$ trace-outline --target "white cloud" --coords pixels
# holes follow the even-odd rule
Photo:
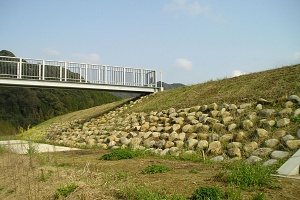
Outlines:
[[[175,60],[176,64],[177,67],[185,70],[191,70],[193,67],[193,63],[190,61],[186,59],[182,58],[179,58]]]
[[[294,60],[292,61],[299,62],[300,62],[300,52],[295,52],[293,55],[292,59]]]
[[[60,52],[54,49],[48,49],[44,50],[45,53],[50,56],[57,56],[61,54]]]
[[[197,15],[201,14],[208,15],[210,11],[210,6],[208,5],[203,5],[197,0],[192,1],[190,0],[171,0],[173,1],[169,3],[164,5],[164,10],[167,11],[179,13],[187,13],[190,15]]]
[[[99,64],[100,60],[100,56],[95,53],[91,53],[93,54],[73,54],[73,56],[72,56],[77,62],[86,63],[95,64]]]
[[[245,74],[245,73],[239,70],[233,70],[232,73],[232,77],[235,77],[240,76]]]

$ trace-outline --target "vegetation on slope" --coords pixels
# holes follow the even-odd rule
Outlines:
[[[247,102],[261,98],[274,100],[284,96],[294,94],[300,96],[300,64],[291,66],[254,73],[232,78],[226,78],[221,80],[211,81],[201,84],[183,87],[162,92],[151,96],[141,104],[136,105],[134,108],[130,109],[130,112],[147,112],[157,110],[157,111],[167,109],[172,107],[176,109],[189,107],[197,105],[209,104],[214,102],[218,104],[229,103],[239,104],[247,100]]]

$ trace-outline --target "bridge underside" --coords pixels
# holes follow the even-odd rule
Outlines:
[[[2,86],[19,87],[40,88],[51,88],[72,89],[90,90],[111,91],[121,92],[148,93],[152,93],[156,92],[160,89],[159,88],[147,87],[143,87],[119,85],[97,84],[87,83],[65,82],[44,81],[36,80],[16,79],[0,79],[0,85]]]

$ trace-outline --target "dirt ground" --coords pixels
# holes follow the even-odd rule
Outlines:
[[[72,151],[64,152],[46,153],[34,155],[20,155],[9,153],[4,153],[0,154],[0,199],[54,199],[55,191],[62,186],[75,182],[79,187],[65,199],[122,199],[119,194],[125,187],[144,187],[154,191],[164,191],[169,194],[178,194],[188,197],[198,188],[202,186],[219,186],[225,192],[241,192],[240,199],[249,199],[259,193],[266,193],[266,199],[279,200],[285,199],[294,200],[300,199],[300,179],[293,179],[274,177],[274,181],[278,187],[273,188],[263,187],[258,187],[248,188],[241,191],[238,186],[230,185],[214,177],[224,171],[223,165],[216,163],[211,163],[180,161],[153,157],[111,161],[99,160],[100,157],[109,151],[95,149],[93,150]],[[169,172],[156,174],[144,174],[140,172],[150,165],[163,165],[173,169]]]

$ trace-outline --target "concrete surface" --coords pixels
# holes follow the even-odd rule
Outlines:
[[[300,176],[300,148],[296,153],[285,162],[277,171],[279,175],[288,176]]]
[[[82,149],[66,147],[62,146],[57,146],[46,144],[30,142],[22,140],[7,140],[5,141],[0,141],[0,145],[3,146],[4,146],[10,150],[11,151],[18,154],[25,154],[27,153],[30,146],[35,149],[38,153],[49,152],[67,151],[74,150],[80,150]]]

